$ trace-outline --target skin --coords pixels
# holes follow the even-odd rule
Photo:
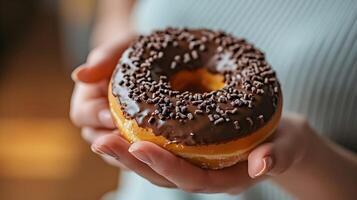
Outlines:
[[[249,155],[248,160],[231,167],[220,170],[208,170],[199,168],[161,148],[152,143],[143,141],[130,144],[123,138],[115,127],[108,108],[107,89],[109,78],[121,54],[133,38],[132,30],[126,23],[120,22],[122,29],[117,29],[119,37],[110,40],[106,39],[89,54],[87,61],[73,72],[72,77],[76,84],[73,92],[70,115],[72,120],[77,126],[82,128],[82,137],[90,143],[93,151],[101,156],[104,160],[113,165],[121,168],[131,170],[154,184],[162,187],[177,188],[188,192],[211,193],[223,193],[236,194],[265,179],[270,179],[294,196],[301,199],[354,199],[357,182],[357,155],[318,135],[316,131],[311,127],[305,117],[295,114],[284,114],[276,132],[271,139],[255,148]],[[125,1],[127,7],[123,6],[119,9],[129,9],[134,5]],[[112,1],[102,1],[110,4]],[[107,23],[109,27],[114,23]],[[103,30],[106,26],[100,26]]]

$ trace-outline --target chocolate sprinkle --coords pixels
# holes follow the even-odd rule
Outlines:
[[[152,116],[151,116],[148,121],[151,125],[152,124],[155,122],[155,118]]]
[[[220,31],[179,29],[169,28],[162,31],[157,31],[147,36],[140,36],[124,53],[113,75],[112,88],[112,93],[117,98],[125,117],[129,119],[135,119],[140,127],[151,128],[156,135],[161,135],[173,142],[189,145],[217,144],[246,136],[264,125],[272,116],[277,108],[277,101],[281,95],[280,86],[275,73],[269,64],[265,61],[264,54],[243,39],[239,39]],[[224,78],[224,88],[214,91],[199,93],[173,90],[170,84],[170,79],[172,75],[182,70],[189,70],[196,69],[205,67],[210,73],[221,74]],[[190,134],[194,132],[194,137]]]
[[[234,121],[234,128],[238,130],[240,129],[239,122],[238,121]]]
[[[214,125],[216,125],[220,123],[226,121],[222,118],[220,118],[214,121]]]

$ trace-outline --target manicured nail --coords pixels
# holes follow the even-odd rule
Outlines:
[[[81,71],[82,71],[84,67],[82,66],[80,66],[76,68],[71,74],[71,78],[74,82],[79,81],[78,75],[80,72]]]
[[[120,157],[113,152],[113,151],[108,148],[104,146],[100,146],[92,145],[91,148],[92,151],[97,154],[102,155],[107,155],[117,159]]]
[[[269,156],[265,157],[262,160],[262,167],[259,171],[259,172],[254,175],[254,177],[258,177],[263,175],[270,171],[272,167],[273,163],[273,161],[271,157]]]
[[[148,165],[151,165],[152,163],[151,159],[143,152],[139,150],[140,146],[140,143],[134,143],[129,147],[128,151],[135,157],[142,162]]]
[[[111,113],[109,109],[104,109],[100,111],[99,110],[98,117],[99,119],[102,124],[108,128],[115,128],[115,127],[112,117]]]

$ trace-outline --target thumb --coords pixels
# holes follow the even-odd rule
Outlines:
[[[251,178],[255,178],[264,175],[276,175],[280,174],[284,172],[288,169],[301,157],[300,154],[299,145],[297,145],[293,138],[287,135],[283,137],[277,137],[271,142],[265,143],[259,146],[250,153],[248,157],[248,172]]]
[[[74,70],[72,74],[72,78],[74,81],[78,81],[86,83],[94,83],[110,77],[118,61],[122,54],[129,45],[132,39],[132,38],[128,39],[122,40],[116,42],[112,42],[108,44],[98,47],[91,51],[87,58],[87,62]]]

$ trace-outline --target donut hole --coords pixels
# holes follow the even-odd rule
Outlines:
[[[170,78],[170,84],[172,89],[175,90],[182,92],[188,91],[192,93],[204,93],[213,91],[221,89],[224,87],[224,79],[223,75],[210,72],[207,69],[203,68],[197,68],[199,69],[191,70],[183,70],[176,73],[172,76]]]

